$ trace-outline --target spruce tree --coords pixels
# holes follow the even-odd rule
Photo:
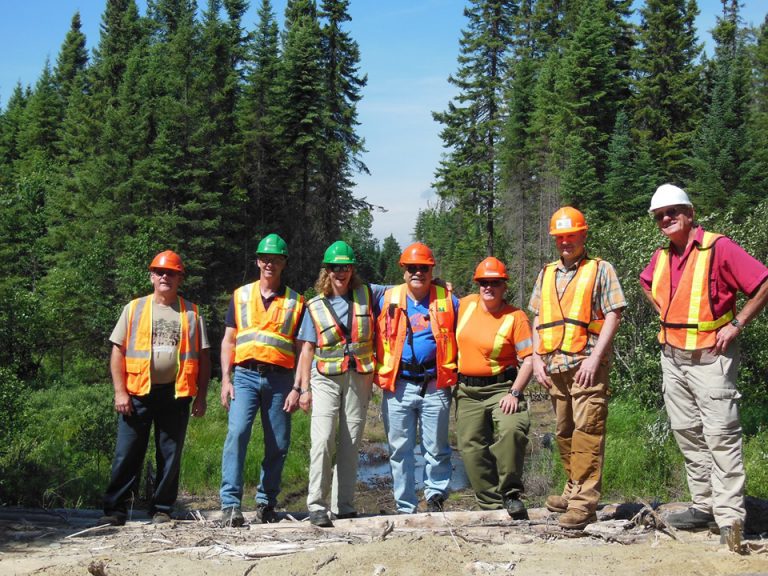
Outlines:
[[[66,102],[72,91],[82,88],[82,84],[78,85],[77,81],[82,79],[88,63],[88,54],[86,48],[86,37],[81,31],[81,24],[80,13],[76,12],[72,19],[70,29],[60,50],[54,74],[56,84],[64,102]]]

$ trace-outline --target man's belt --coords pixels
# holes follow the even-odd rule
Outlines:
[[[433,376],[428,375],[424,374],[416,375],[406,375],[401,373],[397,375],[399,379],[415,383],[421,383],[430,380]]]
[[[504,371],[496,375],[488,376],[469,376],[461,374],[458,375],[458,380],[468,386],[477,387],[487,386],[493,384],[506,382],[515,380],[517,376],[517,368],[513,367],[509,367]]]
[[[290,369],[273,364],[252,360],[248,360],[239,363],[236,365],[242,368],[262,374],[277,372],[275,373],[289,372]]]

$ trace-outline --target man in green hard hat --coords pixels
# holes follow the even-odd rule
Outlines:
[[[288,251],[286,242],[276,234],[268,234],[258,245],[256,262],[260,271],[259,281],[236,288],[225,321],[225,332],[221,347],[222,382],[221,401],[228,413],[228,429],[222,456],[222,479],[220,495],[224,521],[229,526],[241,526],[246,522],[242,513],[243,469],[251,431],[256,415],[260,410],[265,446],[256,498],[256,510],[252,521],[258,524],[277,521],[275,510],[280,489],[282,472],[290,444],[291,414],[298,406],[300,387],[293,388],[293,372],[296,362],[295,337],[304,311],[304,299],[300,294],[282,284],[281,275],[287,263]]]

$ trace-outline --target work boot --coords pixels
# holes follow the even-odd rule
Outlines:
[[[107,514],[100,517],[97,525],[103,525],[107,524],[113,526],[121,526],[125,525],[126,521],[126,516],[121,514],[115,513]]]
[[[736,521],[732,526],[726,526],[720,527],[720,544],[723,544],[727,545],[728,549],[734,552],[741,553],[741,543],[742,531],[740,522]]]
[[[669,514],[666,518],[666,523],[671,527],[683,530],[693,530],[697,529],[708,528],[709,524],[715,521],[712,514],[703,512],[690,506],[688,509],[682,512],[674,513]]]
[[[153,514],[152,521],[153,524],[159,524],[168,523],[172,520],[170,515],[164,512],[157,511]]]
[[[568,500],[562,496],[558,495],[551,495],[547,497],[545,504],[546,507],[549,511],[559,513],[566,513],[568,506]]]
[[[244,525],[245,521],[244,517],[239,507],[229,507],[222,510],[222,518],[224,526],[231,527],[240,527]]]
[[[310,523],[314,526],[320,527],[327,528],[333,527],[333,524],[327,514],[324,510],[309,511],[309,519]]]
[[[588,524],[598,521],[595,513],[572,508],[567,510],[566,512],[559,517],[558,522],[560,527],[568,529],[574,529],[583,530]]]
[[[337,514],[334,515],[336,520],[337,519],[350,519],[357,518],[359,514],[355,511],[350,512]]]
[[[278,518],[273,506],[263,503],[258,503],[255,513],[255,517],[253,523],[262,524],[278,522]]]
[[[444,508],[443,506],[445,499],[442,495],[437,494],[430,497],[427,501],[427,512],[442,512]]]
[[[518,493],[514,493],[505,499],[504,500],[504,507],[512,519],[517,520],[528,520],[529,518],[526,508],[523,502],[521,501]]]

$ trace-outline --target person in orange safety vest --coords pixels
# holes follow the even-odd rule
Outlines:
[[[119,414],[117,440],[110,482],[104,496],[104,514],[99,524],[123,525],[127,519],[129,502],[136,496],[132,492],[141,470],[153,424],[156,447],[156,480],[149,508],[154,523],[169,522],[177,496],[181,458],[191,405],[192,416],[201,417],[206,413],[206,398],[210,372],[209,345],[204,321],[195,304],[177,295],[185,272],[181,257],[167,249],[154,257],[149,267],[153,291],[151,295],[136,299],[126,305],[110,337],[112,348],[110,364],[115,396],[115,409]]]

